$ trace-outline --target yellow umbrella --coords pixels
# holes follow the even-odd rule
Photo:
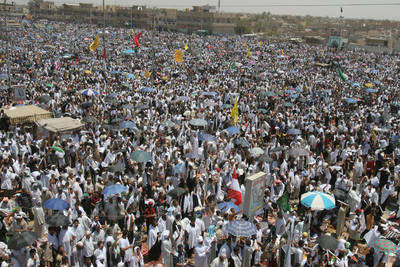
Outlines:
[[[374,86],[370,83],[366,83],[365,86],[369,88],[372,88]]]
[[[92,71],[88,70],[85,70],[85,74],[93,74]]]

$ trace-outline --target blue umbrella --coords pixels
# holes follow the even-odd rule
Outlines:
[[[112,70],[114,71],[110,71],[110,74],[115,75],[115,74],[119,74],[122,72],[118,71]]]
[[[206,96],[210,96],[214,97],[217,96],[217,92],[211,91],[213,92],[209,92],[203,91],[199,93],[201,94],[200,95]]]
[[[226,212],[232,208],[236,211],[234,212],[236,212],[240,211],[240,207],[236,205],[232,202],[223,202],[219,204],[218,205],[218,209],[225,213]]]
[[[149,161],[153,158],[152,157],[151,153],[145,151],[137,150],[133,152],[132,152],[130,156],[132,160],[136,160],[134,161],[144,163]]]
[[[156,91],[156,89],[151,87],[145,87],[141,89],[141,92],[144,93],[151,93],[155,91]]]
[[[8,78],[8,74],[4,73],[0,73],[0,79],[3,80],[7,80]]]
[[[354,104],[357,103],[357,99],[353,98],[346,98],[345,101],[350,104]]]
[[[64,210],[69,208],[69,205],[66,201],[59,198],[51,198],[43,203],[45,208],[47,208],[53,210]]]
[[[358,87],[360,87],[360,84],[358,83],[353,83],[353,86]]]
[[[225,232],[237,237],[250,237],[256,234],[257,230],[256,226],[252,223],[244,220],[234,220],[236,221],[229,222],[224,228]]]
[[[173,168],[173,174],[176,175],[180,173],[184,170],[185,166],[185,163],[178,163],[180,164],[176,164]]]
[[[134,122],[130,121],[124,121],[122,122],[121,122],[119,126],[120,128],[129,129],[134,129],[136,126]]]
[[[82,95],[91,96],[95,96],[99,95],[99,92],[96,91],[91,89],[87,89],[82,91]]]
[[[129,55],[131,55],[135,53],[135,51],[131,49],[126,49],[122,52]]]
[[[301,196],[301,202],[305,207],[310,208],[313,210],[329,210],[334,208],[335,206],[335,199],[333,195],[331,195],[321,192],[315,191],[311,191],[313,192],[308,192],[302,195]]]
[[[109,186],[105,188],[102,192],[103,195],[111,195],[120,194],[120,193],[128,191],[128,187],[123,186],[120,184],[116,184]]]
[[[207,121],[203,119],[195,119],[197,118],[190,120],[189,122],[191,125],[196,126],[203,127],[207,125]]]
[[[367,93],[376,93],[377,91],[377,90],[372,88],[368,88],[364,91]]]
[[[235,126],[230,126],[232,127],[228,127],[227,129],[224,130],[230,135],[232,135],[240,133],[240,128]]]
[[[215,142],[217,141],[217,138],[215,136],[201,132],[198,135],[198,140],[200,141],[204,141],[202,142],[206,141]]]
[[[290,135],[300,135],[301,134],[301,130],[297,129],[289,129],[287,133]]]
[[[235,145],[238,145],[244,148],[246,147],[250,147],[250,143],[244,138],[238,138],[240,139],[235,139],[234,142]]]
[[[126,74],[126,77],[129,79],[134,79],[136,77],[135,74],[131,73],[127,73],[129,74]]]

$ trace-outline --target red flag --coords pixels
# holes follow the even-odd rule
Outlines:
[[[234,170],[232,175],[232,179],[230,184],[228,186],[228,198],[236,200],[235,201],[235,205],[240,205],[242,202],[242,196],[240,187],[238,182],[238,178],[235,170]]]
[[[134,36],[134,41],[136,46],[139,47],[140,47],[140,45],[139,40],[142,34],[142,32],[139,33]]]
[[[106,53],[106,49],[104,47],[104,60],[107,61]]]

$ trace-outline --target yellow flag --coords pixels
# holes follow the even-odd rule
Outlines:
[[[145,78],[149,78],[150,76],[150,71],[149,73],[148,69],[145,70],[145,75],[144,76]]]
[[[247,47],[247,43],[246,42],[242,45],[245,47]]]
[[[247,51],[247,55],[248,57],[252,57],[252,54],[249,48]]]
[[[263,42],[261,41],[259,41],[259,46],[262,46],[263,44]]]
[[[36,58],[36,61],[38,65],[39,63],[40,54],[38,51]]]
[[[236,124],[238,121],[239,112],[238,109],[238,98],[236,98],[235,101],[234,105],[231,112],[231,116],[233,119],[234,124]]]
[[[184,48],[186,52],[187,49],[188,51],[188,45],[186,43]]]
[[[282,48],[281,50],[281,55],[284,55],[285,54]]]
[[[183,54],[182,50],[178,49],[179,50],[175,50],[174,54],[175,56],[175,60],[177,63],[181,63],[183,60]]]
[[[98,48],[99,44],[99,36],[96,36],[95,40],[93,41],[89,47],[90,51],[92,51],[92,52],[96,50]]]
[[[131,32],[132,35],[136,34],[135,33],[134,29],[132,29]]]
[[[376,139],[376,134],[374,130],[372,130],[372,136],[371,140],[374,142]]]

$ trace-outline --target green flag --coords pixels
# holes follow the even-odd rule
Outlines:
[[[232,69],[233,71],[236,67],[236,62],[234,62],[232,66]]]
[[[289,199],[289,195],[288,191],[285,190],[285,192],[283,194],[277,201],[278,206],[281,207],[282,210],[286,212],[286,211],[290,211]]]
[[[338,74],[343,81],[346,82],[348,78],[347,75],[344,74],[340,68],[339,66],[337,69]]]

